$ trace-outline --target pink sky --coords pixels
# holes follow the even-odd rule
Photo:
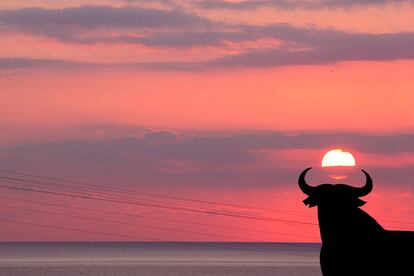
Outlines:
[[[414,163],[414,5],[413,1],[312,1],[270,1],[266,4],[250,1],[190,1],[186,0],[152,1],[105,0],[83,1],[15,1],[0,2],[0,169],[106,185],[113,188],[125,188],[230,204],[282,209],[282,213],[268,210],[170,200],[167,205],[277,219],[270,221],[235,218],[209,214],[68,198],[20,191],[3,188],[2,195],[21,200],[35,200],[78,207],[122,211],[149,216],[156,219],[140,219],[112,215],[112,220],[159,227],[191,230],[195,233],[88,220],[79,216],[108,218],[92,212],[4,199],[0,208],[1,223],[0,240],[99,240],[128,239],[138,236],[162,240],[222,240],[319,241],[318,225],[288,224],[285,220],[317,224],[316,209],[309,209],[301,203],[304,197],[296,185],[296,177],[304,167],[318,167],[324,153],[332,148],[343,147],[355,155],[358,167],[370,170],[375,182],[375,189],[367,198],[364,208],[384,225],[393,228],[413,229],[414,217],[413,175]],[[78,216],[70,217],[28,211],[28,207]],[[20,223],[34,223],[86,230],[79,232]],[[364,176],[356,171],[349,180],[349,184],[360,185]],[[86,231],[102,231],[122,236],[102,235]],[[194,222],[199,225],[173,222],[166,219]],[[331,180],[314,177],[313,184]],[[11,177],[2,171],[0,177]]]

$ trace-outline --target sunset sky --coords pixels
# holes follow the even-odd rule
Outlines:
[[[297,177],[305,167],[314,167],[308,178],[313,185],[332,180],[320,166],[323,155],[330,149],[342,148],[355,156],[357,167],[349,172],[347,183],[357,186],[364,184],[364,176],[358,169],[366,169],[374,179],[374,191],[363,199],[368,202],[363,208],[388,229],[414,229],[414,1],[376,0],[311,0],[307,1],[287,0],[158,0],[9,0],[0,3],[0,241],[73,240],[290,241],[320,241],[315,208],[310,209],[301,202],[305,197],[297,185]]]

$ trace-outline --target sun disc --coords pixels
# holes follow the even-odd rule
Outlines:
[[[356,164],[355,159],[351,153],[344,151],[341,149],[333,149],[335,150],[331,150],[325,154],[322,160],[322,167],[347,166],[355,166]]]

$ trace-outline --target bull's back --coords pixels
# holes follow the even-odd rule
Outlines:
[[[414,231],[385,231],[384,246],[385,257],[384,262],[388,262],[391,264],[391,268],[395,268],[402,275],[414,275],[414,268],[413,264],[414,256]],[[400,275],[395,273],[394,275]]]
[[[360,237],[358,240],[345,238],[323,245],[321,251],[321,265],[324,276],[328,276],[332,275],[336,276],[349,275],[355,276],[364,275],[397,275],[414,275],[414,267],[412,263],[414,259],[414,232],[404,231],[382,231],[371,236]]]

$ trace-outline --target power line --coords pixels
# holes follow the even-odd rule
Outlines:
[[[136,195],[153,197],[157,197],[169,199],[199,203],[218,205],[232,207],[251,209],[262,210],[262,211],[281,212],[289,213],[298,215],[299,214],[309,216],[309,214],[305,212],[290,210],[273,208],[263,207],[248,205],[227,203],[217,202],[219,201],[204,200],[189,198],[168,195],[164,195],[155,193],[144,192],[133,189],[120,188],[116,188],[84,182],[59,178],[40,175],[28,173],[19,172],[7,170],[0,170],[0,172],[17,175],[24,176],[33,177],[43,179],[47,179],[61,182],[77,184],[103,189],[107,191],[116,192],[122,192],[130,194],[132,193]],[[58,182],[54,184],[59,184]]]
[[[0,176],[0,181],[3,181],[16,184],[23,184],[17,182],[24,182],[25,185],[32,186],[46,186],[48,189],[60,191],[71,192],[74,190],[72,186],[58,183],[45,182],[9,177],[4,177]],[[198,209],[183,207],[161,205],[153,205],[147,204],[140,202],[133,202],[135,204],[151,207],[166,208],[177,209],[186,211],[205,212],[213,213],[219,215],[227,215],[241,217],[246,217],[243,215],[235,214],[231,213],[207,211]],[[279,219],[264,217],[254,217],[266,220],[276,220],[280,222],[291,223],[300,223],[296,221]],[[122,199],[108,195],[102,192],[101,195],[106,196],[105,199],[109,200],[126,202]],[[95,192],[95,190],[85,187],[81,186],[78,190],[81,190],[81,192],[85,192],[85,188],[87,192]],[[147,201],[165,204],[171,204],[170,202],[166,202],[151,200],[144,200]],[[69,190],[64,188],[48,187],[56,185],[69,187]],[[402,223],[411,225],[414,223],[405,222],[389,221],[396,223]],[[395,227],[400,229],[404,229],[406,228],[400,227]],[[101,200],[104,198],[93,198]],[[129,201],[128,204],[133,203]],[[48,176],[43,178],[49,178]],[[74,192],[80,192],[76,191]]]
[[[48,189],[60,191],[71,192],[76,191],[74,192],[79,192],[94,193],[94,194],[106,197],[106,198],[119,199],[119,197],[114,197],[112,193],[116,193],[115,191],[110,194],[104,193],[99,191],[97,192],[94,188],[82,187],[78,188],[73,186],[57,183],[40,181],[36,181],[30,180],[11,177],[4,177],[0,176],[0,181],[3,180],[9,181],[22,182],[29,186],[36,186],[45,187]],[[143,202],[151,202],[165,204],[171,204],[171,202],[168,202],[148,199],[144,199]],[[129,193],[126,195],[122,194],[123,197],[121,199],[125,199],[125,197],[130,197]],[[63,187],[65,188],[60,188],[60,186]],[[138,199],[141,200],[143,199]]]
[[[7,196],[0,195],[0,199],[1,198],[14,201],[23,202],[40,205],[49,206],[60,207],[91,212],[96,212],[106,214],[117,215],[138,218],[148,219],[152,220],[165,221],[177,223],[211,227],[243,231],[261,233],[276,235],[281,236],[290,236],[310,238],[310,236],[285,233],[269,231],[259,230],[244,228],[221,225],[195,222],[183,220],[179,220],[166,218],[162,218],[152,217],[144,215],[135,214],[124,212],[111,211],[91,208],[87,208],[67,205],[63,204],[54,203],[24,199],[15,198]]]
[[[295,220],[280,219],[268,217],[262,217],[222,212],[205,210],[183,207],[168,206],[143,203],[114,199],[97,197],[89,195],[81,194],[72,194],[33,189],[34,188],[20,187],[10,186],[4,185],[0,185],[0,188],[16,190],[33,192],[53,195],[57,195],[67,197],[95,200],[116,203],[127,204],[131,205],[149,207],[182,211],[194,212],[215,215],[246,219],[265,221],[283,222],[284,223],[301,225],[314,226],[318,224],[313,223],[294,221]],[[3,182],[15,184],[22,185],[37,186],[32,184],[24,184],[13,181],[1,180],[0,181]]]
[[[51,211],[41,210],[32,208],[28,208],[15,206],[6,205],[2,204],[0,207],[7,208],[15,209],[38,213],[55,215],[59,216],[77,218],[86,220],[103,222],[117,224],[126,225],[130,226],[154,229],[166,231],[173,231],[178,232],[208,236],[214,236],[222,238],[227,238],[243,240],[253,242],[251,241],[259,242],[263,242],[263,240],[248,239],[241,237],[210,233],[192,231],[190,230],[185,230],[167,227],[154,226],[150,225],[119,221],[115,220],[103,219],[99,218],[68,214]]]
[[[36,226],[55,229],[67,231],[80,232],[85,233],[89,233],[98,235],[111,236],[121,238],[130,238],[151,241],[157,241],[159,240],[139,237],[134,235],[129,235],[113,233],[98,231],[75,228],[74,228],[44,224],[29,222],[21,221],[13,219],[0,219],[0,221],[13,223],[27,225]]]
[[[118,189],[97,185],[74,181],[70,181],[43,176],[12,172],[16,175],[21,175],[46,179],[64,181],[76,183],[84,183],[81,185],[70,185],[47,181],[42,181],[10,177],[0,176],[0,182],[5,182],[20,185],[20,187],[4,185],[0,185],[0,188],[21,191],[26,191],[66,197],[94,200],[134,205],[146,207],[167,209],[234,217],[239,218],[281,222],[306,226],[313,226],[317,224],[268,217],[254,216],[199,209],[177,206],[176,203],[162,201],[149,199],[144,199],[145,202],[137,202],[129,200],[124,200],[113,196],[113,193],[124,194],[128,197],[137,193],[141,196],[156,197],[173,200],[188,201],[190,202],[242,208],[249,208],[265,210],[295,212],[287,210],[266,208],[243,205],[222,203],[215,201],[207,201],[148,193],[141,192],[127,189]],[[33,212],[77,218],[126,225],[130,226],[157,229],[167,231],[175,231],[200,235],[215,236],[223,238],[236,238],[240,240],[252,240],[239,237],[229,236],[224,235],[157,226],[133,223],[115,220],[101,219],[42,210],[37,209],[3,205],[3,207],[23,210]],[[69,208],[85,211],[100,212],[115,215],[131,216],[156,220],[165,220],[174,222],[216,227],[227,228],[235,230],[249,231],[282,235],[290,235],[286,233],[279,233],[218,225],[211,225],[203,223],[187,222],[189,221],[149,217],[135,214],[71,206],[53,203],[38,202],[1,196],[10,200],[22,201],[51,206]],[[121,235],[102,232],[107,235],[129,238],[136,238],[135,236],[127,235]],[[52,228],[64,230],[65,227],[57,226],[52,226]],[[90,233],[103,233],[98,231],[92,231],[86,230]],[[79,229],[66,228],[70,231],[78,231]],[[97,195],[84,194],[86,193],[93,193]],[[175,204],[175,206],[170,206],[167,204]],[[111,195],[106,193],[111,191]],[[1,169],[0,172],[6,172]],[[7,173],[13,173],[8,170]],[[27,188],[29,186],[36,188]],[[41,190],[37,189],[41,186]]]
[[[113,202],[129,204],[144,206],[149,207],[162,208],[178,210],[196,212],[200,212],[217,215],[230,216],[234,217],[254,219],[276,221],[286,223],[290,223],[304,225],[316,225],[318,224],[307,223],[290,220],[264,217],[257,217],[237,214],[212,211],[190,208],[185,207],[169,206],[161,205],[147,204],[140,202],[135,202],[127,201],[117,198],[108,198],[92,197],[88,195],[70,194],[64,194],[59,191],[72,192],[74,191],[66,189],[58,188],[53,188],[48,187],[48,189],[56,190],[60,192],[58,193],[49,191],[30,189],[30,191],[39,192],[58,195],[74,197],[80,197],[86,199],[104,200]],[[21,185],[23,184],[18,182],[23,180],[24,184],[22,185],[35,186],[44,186],[44,182],[39,183],[24,179],[5,177],[0,177],[0,181]],[[3,188],[13,188],[9,186],[3,186]],[[53,183],[46,183],[48,186],[53,185]],[[13,187],[15,189],[21,189],[23,188]],[[396,227],[400,229],[404,229],[406,228]],[[66,187],[69,185],[65,185]]]
[[[84,186],[76,186],[82,189],[92,189],[86,186],[97,187],[104,191],[120,193],[127,193],[127,195],[131,195],[131,193],[138,195],[152,197],[157,197],[177,200],[194,202],[199,203],[212,204],[231,207],[246,208],[269,211],[280,212],[285,212],[286,214],[301,215],[309,217],[314,217],[308,213],[299,211],[290,210],[273,208],[261,207],[249,205],[236,204],[217,202],[219,201],[211,201],[196,199],[175,196],[144,192],[132,189],[120,188],[114,188],[102,185],[99,185],[80,181],[64,179],[60,178],[21,172],[0,169],[0,172],[10,174],[51,180],[69,183],[79,184]],[[73,187],[65,184],[53,182],[40,182],[39,184],[43,183],[44,184],[57,185]],[[403,224],[414,225],[414,223],[410,222],[406,222],[391,220],[384,220],[393,223],[399,223]],[[151,200],[146,200],[154,202],[170,204],[170,202],[163,202]],[[17,179],[20,181],[34,181],[23,179]],[[7,177],[1,177],[0,175],[0,179],[3,178],[7,179]]]

